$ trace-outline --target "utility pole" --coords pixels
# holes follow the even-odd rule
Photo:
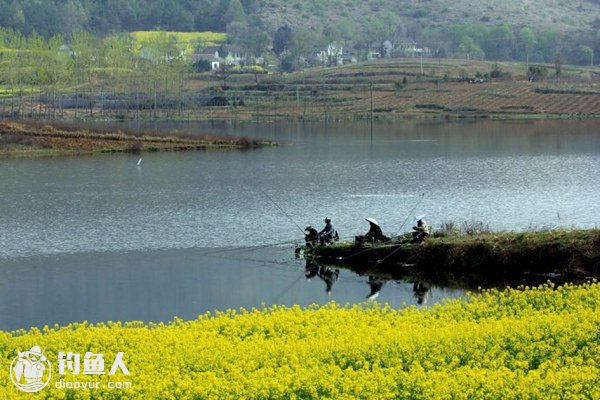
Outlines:
[[[373,143],[373,123],[374,119],[373,104],[373,84],[371,81],[370,86],[370,126],[371,142],[371,146]]]

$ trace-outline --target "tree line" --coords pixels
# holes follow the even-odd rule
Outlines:
[[[47,39],[35,33],[26,36],[15,30],[0,28],[0,82],[1,94],[10,98],[10,112],[17,115],[23,112],[25,102],[35,96],[40,105],[44,104],[55,111],[64,108],[81,109],[92,108],[95,100],[102,99],[104,106],[122,109],[157,109],[169,104],[176,104],[184,92],[190,66],[181,55],[181,51],[173,37],[167,34],[157,35],[141,44],[135,43],[129,34],[113,35],[101,38],[86,31],[76,31],[68,36],[58,34]]]
[[[0,0],[0,26],[17,31],[28,37],[34,33],[48,39],[56,35],[68,36],[77,31],[87,31],[96,36],[103,37],[123,32],[158,29],[168,31],[208,31],[227,32],[233,45],[254,56],[265,55],[271,47],[286,70],[302,67],[302,60],[318,49],[325,49],[333,43],[361,59],[371,50],[376,49],[382,56],[402,56],[402,43],[413,42],[419,48],[427,48],[430,52],[426,55],[441,57],[460,57],[498,61],[513,60],[551,62],[559,55],[567,63],[589,65],[600,51],[600,17],[591,26],[567,33],[553,27],[512,26],[505,23],[495,25],[488,23],[463,23],[447,25],[425,24],[423,19],[427,14],[425,9],[417,9],[409,22],[394,11],[380,10],[358,18],[349,15],[332,20],[323,14],[322,23],[317,28],[300,25],[267,26],[268,8],[274,5],[264,0],[25,0]],[[315,13],[335,12],[335,7],[324,8],[323,1],[309,1]],[[304,5],[297,3],[291,7],[302,9]]]
[[[0,26],[17,30],[27,36],[34,32],[46,38],[59,34],[68,35],[77,30],[86,30],[96,35],[104,35],[126,31],[161,29],[173,31],[224,31],[228,24],[256,11],[260,0],[90,0],[0,0]]]

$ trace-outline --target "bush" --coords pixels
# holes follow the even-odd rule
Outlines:
[[[527,73],[529,82],[530,81],[541,80],[545,79],[548,75],[548,71],[546,67],[540,66],[530,66]]]
[[[438,237],[457,236],[460,234],[460,227],[453,221],[445,221],[440,224],[440,225],[439,229],[434,231],[432,236],[434,237]]]
[[[503,76],[503,72],[501,71],[500,66],[496,63],[495,62],[492,66],[492,69],[489,75],[491,79],[492,78],[500,78]]]
[[[193,64],[194,70],[197,72],[204,72],[211,71],[212,69],[212,65],[210,61],[206,60],[199,60]]]
[[[462,234],[467,235],[473,235],[491,233],[492,231],[489,224],[479,221],[472,220],[474,221],[466,221],[461,224],[461,230]]]

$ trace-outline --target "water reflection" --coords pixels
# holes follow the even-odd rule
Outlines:
[[[155,250],[151,251],[81,253],[16,259],[2,263],[0,270],[0,330],[10,330],[74,322],[139,321],[168,322],[175,316],[185,319],[193,319],[207,311],[270,306],[274,304],[306,306],[334,301],[340,304],[352,304],[366,301],[366,297],[377,294],[376,301],[398,307],[416,303],[410,282],[399,279],[389,283],[390,277],[374,274],[370,278],[340,267],[319,264],[294,257],[294,247],[256,247],[252,248]],[[438,288],[430,299],[429,304],[465,295],[464,289]]]
[[[307,259],[305,267],[305,276],[308,281],[316,276],[325,282],[325,291],[327,295],[331,295],[333,288],[334,283],[338,281],[340,272],[336,267],[335,269],[327,266],[319,265],[312,259]]]
[[[427,305],[430,296],[432,287],[430,283],[420,280],[411,281],[409,280],[395,279],[390,276],[375,274],[371,274],[367,276],[367,283],[369,287],[369,291],[365,298],[369,300],[376,300],[380,295],[385,285],[389,282],[393,282],[401,286],[407,284],[412,284],[412,290],[414,301],[417,305]],[[316,277],[325,282],[325,292],[330,296],[332,292],[334,283],[338,281],[340,274],[340,269],[329,266],[322,265],[318,263],[312,258],[307,258],[305,261],[304,275],[307,281],[309,281]],[[357,277],[362,277],[361,273],[355,272]],[[389,291],[394,291],[391,287]]]
[[[417,300],[417,304],[422,305],[426,304],[428,300],[431,288],[427,283],[418,281],[420,282],[414,282],[413,285],[413,289],[414,295]]]
[[[370,288],[370,292],[367,296],[367,299],[372,300],[376,299],[378,297],[383,286],[387,281],[381,277],[377,276],[369,276],[368,279],[368,283]]]

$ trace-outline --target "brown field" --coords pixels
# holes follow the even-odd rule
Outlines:
[[[57,128],[51,125],[43,125],[32,123],[5,121],[0,123],[0,156],[54,155],[75,154],[124,152],[139,153],[147,151],[179,151],[202,150],[225,148],[251,148],[268,145],[273,145],[273,143],[244,138],[222,138],[205,135],[155,135],[135,134],[119,132],[107,132],[70,128]]]
[[[372,88],[374,119],[393,119],[409,117],[435,118],[472,117],[501,118],[600,118],[600,71],[596,69],[564,66],[562,76],[554,77],[554,65],[545,65],[549,77],[531,83],[527,80],[525,63],[497,63],[502,76],[495,78],[484,77],[493,69],[494,63],[463,60],[424,61],[422,67],[419,59],[388,60],[329,68],[313,68],[291,74],[272,74],[259,77],[233,74],[228,81],[228,88],[224,93],[230,98],[237,96],[243,100],[243,106],[218,108],[204,111],[207,118],[291,118],[324,120],[370,118]],[[220,81],[207,79],[209,75],[204,75],[201,81],[195,81],[196,87],[214,87]],[[252,90],[253,85],[257,87],[255,80],[260,79],[260,90]],[[474,83],[476,77],[482,77],[483,82]]]
[[[347,120],[370,119],[372,98],[373,119],[431,118],[600,118],[600,68],[562,66],[562,73],[557,78],[554,65],[535,65],[546,70],[548,75],[533,82],[527,80],[527,65],[523,63],[496,63],[468,60],[432,59],[410,59],[375,60],[374,61],[328,68],[316,67],[288,74],[277,73],[261,74],[230,74],[225,80],[217,73],[211,72],[189,75],[185,92],[175,94],[177,99],[198,96],[215,96],[227,98],[229,106],[203,106],[193,101],[177,108],[129,110],[106,110],[99,106],[91,110],[62,109],[58,111],[47,109],[32,96],[21,102],[21,115],[31,118],[94,119],[180,119],[188,120],[209,119],[271,120],[276,119],[311,120]],[[11,115],[12,103],[5,101],[0,107],[0,114]],[[85,89],[92,94],[100,89],[93,87]],[[493,70],[499,71],[499,76],[489,78]]]

